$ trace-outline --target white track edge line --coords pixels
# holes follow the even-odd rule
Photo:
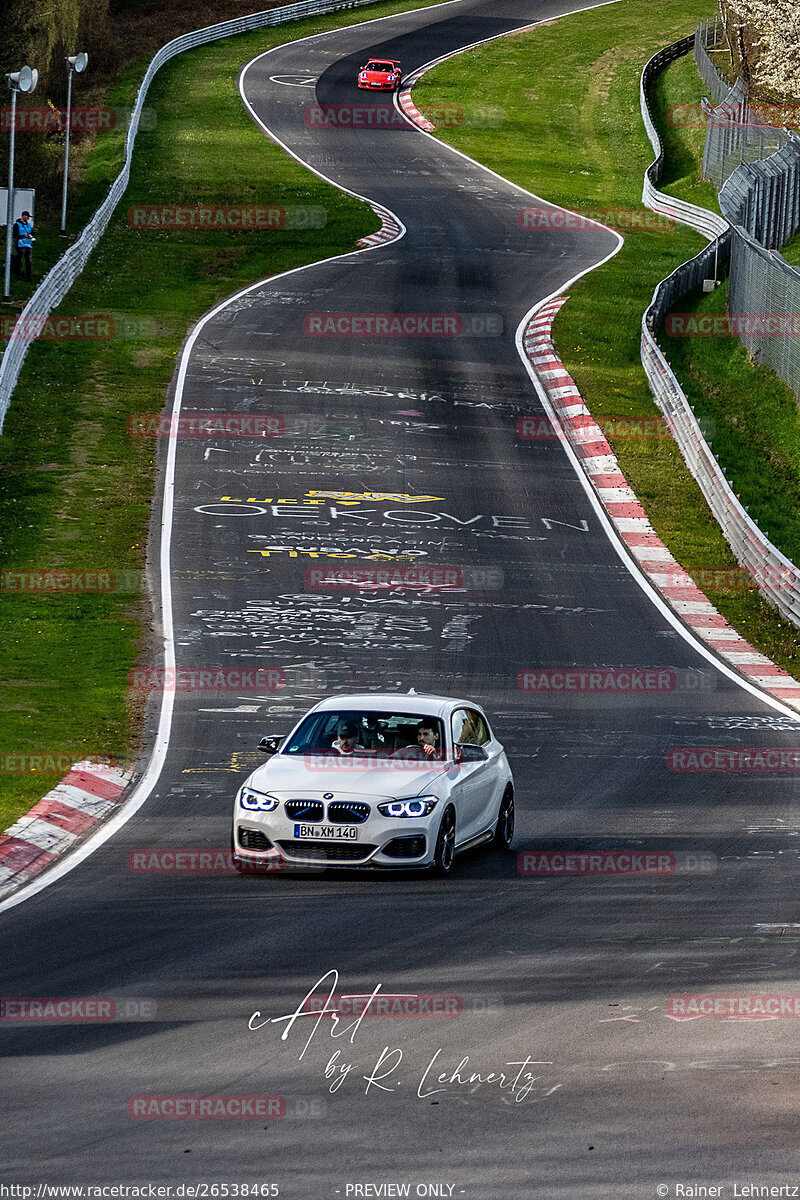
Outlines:
[[[603,529],[622,563],[654,606],[683,639],[688,644],[725,676],[744,690],[779,713],[790,717],[795,724],[800,720],[798,713],[745,679],[720,658],[685,625],[667,603],[628,552],[628,548],[618,534],[568,440],[557,415],[549,400],[547,393],[526,353],[523,342],[524,332],[536,312],[562,293],[584,275],[598,268],[608,261],[612,255],[577,275],[567,283],[533,306],[521,321],[516,332],[516,343],[518,352],[532,381],[544,409],[555,429],[558,437]]]
[[[526,352],[523,342],[524,333],[536,312],[565,291],[585,275],[601,267],[618,253],[624,243],[622,235],[599,222],[591,222],[617,237],[620,243],[611,254],[578,274],[543,299],[535,303],[524,317],[517,328],[515,340],[518,352],[531,379],[545,411],[552,422],[570,463],[587,495],[604,531],[624,565],[648,598],[684,640],[730,680],[768,706],[798,722],[798,713],[756,686],[734,670],[681,621],[630,555],[626,546],[618,534],[572,448],[542,384]],[[486,171],[497,179],[542,202],[566,212],[573,212],[512,182],[470,156],[422,129],[403,112],[395,94],[395,104],[405,120],[424,136]],[[495,35],[425,65],[412,75],[410,87],[416,75],[457,54],[505,36],[526,32],[543,24],[538,21],[532,25]],[[603,2],[551,19],[559,20],[614,3],[619,0],[603,0]]]
[[[168,752],[174,706],[174,693],[165,689],[153,749],[144,774],[129,798],[115,814],[73,852],[0,903],[0,913],[17,906],[65,876],[110,839],[145,803],[159,779]],[[165,674],[175,667],[175,656],[170,566],[177,438],[170,438],[162,504],[160,566]],[[183,348],[172,412],[173,420],[180,413],[183,388],[190,354],[204,325],[232,302],[266,284],[322,264],[370,252],[390,244],[388,240],[379,246],[365,248],[319,260],[263,279],[229,296],[199,320]],[[307,164],[272,134],[253,110],[242,91],[244,73],[256,61],[274,51],[299,42],[332,35],[344,29],[354,29],[405,14],[391,14],[282,43],[259,55],[245,64],[238,78],[239,92],[250,114],[263,130],[293,158],[326,182],[344,192],[369,204],[376,203],[342,186]],[[406,11],[413,13],[445,7],[464,0],[444,0],[444,3]],[[398,240],[408,231],[399,217],[385,206],[381,205],[396,220],[401,231],[392,241]]]

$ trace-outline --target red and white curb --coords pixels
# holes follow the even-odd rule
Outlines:
[[[398,103],[403,113],[415,124],[427,132],[433,132],[436,126],[425,117],[416,106],[411,96],[411,89],[418,80],[430,67],[426,67],[417,74],[407,83],[402,88],[398,96]]]
[[[380,245],[396,240],[403,232],[403,228],[393,214],[388,210],[374,202],[370,202],[370,206],[382,221],[381,229],[372,234],[358,240],[356,244],[362,248]]]
[[[132,777],[132,771],[109,767],[88,761],[75,763],[70,772],[24,816],[20,818],[0,836],[0,897],[7,894],[36,876],[117,810],[121,798]]]
[[[567,372],[554,347],[551,330],[554,317],[569,297],[560,296],[543,306],[525,329],[523,342],[526,354],[540,379],[565,434],[621,539],[628,548],[651,583],[687,625],[722,658],[754,684],[777,699],[800,711],[800,683],[758,651],[732,627],[672,555],[650,524],[645,511],[620,469],[616,458],[601,429],[593,419],[574,381]]]

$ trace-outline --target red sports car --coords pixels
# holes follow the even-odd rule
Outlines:
[[[370,61],[359,70],[358,83],[359,88],[373,89],[392,90],[399,88],[401,80],[401,69],[399,61],[389,60],[375,60]]]

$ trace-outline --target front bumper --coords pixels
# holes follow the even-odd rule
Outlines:
[[[233,854],[237,862],[250,869],[277,870],[289,865],[317,868],[407,868],[426,867],[432,862],[441,811],[441,801],[426,818],[387,818],[373,810],[363,823],[350,826],[332,826],[327,820],[313,823],[320,830],[333,828],[357,830],[356,838],[334,838],[324,836],[308,839],[295,837],[295,825],[300,823],[285,815],[280,809],[270,813],[244,811],[237,807],[233,824]]]

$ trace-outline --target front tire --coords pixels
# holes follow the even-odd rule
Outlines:
[[[513,788],[509,785],[506,789],[499,809],[493,842],[496,849],[503,851],[510,850],[513,840],[515,824],[515,809]]]
[[[455,857],[456,824],[455,813],[452,807],[448,807],[444,813],[437,837],[432,866],[432,873],[439,877],[447,877],[452,873]]]

